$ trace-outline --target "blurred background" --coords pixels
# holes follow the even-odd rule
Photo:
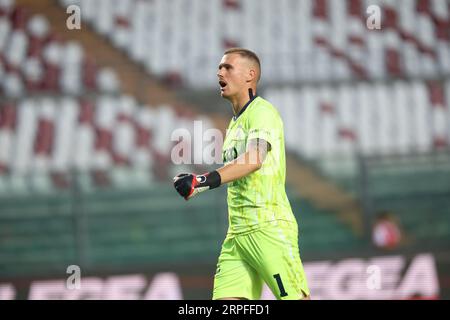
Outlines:
[[[0,299],[211,299],[216,262],[228,225],[225,186],[186,202],[173,191],[172,176],[187,170],[200,173],[219,166],[173,164],[171,157],[174,129],[185,128],[194,132],[194,121],[201,121],[202,129],[217,128],[224,131],[232,115],[231,106],[221,98],[215,72],[225,49],[241,45],[258,53],[262,63],[262,79],[258,94],[275,104],[284,120],[287,155],[287,192],[300,227],[299,245],[313,299],[450,299],[450,0],[0,0]],[[193,154],[202,152],[202,139],[196,139]],[[274,298],[265,287],[262,299]]]

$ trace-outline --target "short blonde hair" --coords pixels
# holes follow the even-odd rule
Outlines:
[[[240,55],[241,56],[251,60],[255,62],[257,65],[259,69],[258,81],[260,80],[261,76],[261,65],[259,57],[252,51],[244,48],[234,47],[236,48],[231,48],[225,51],[224,54],[224,55],[228,54],[232,54],[235,53]]]

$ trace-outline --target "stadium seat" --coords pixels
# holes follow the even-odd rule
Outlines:
[[[77,143],[73,144],[74,138],[77,134],[79,141],[86,142],[81,130],[77,131],[77,119],[79,115],[83,110],[83,106],[78,107],[77,102],[69,98],[65,98],[58,101],[60,105],[60,109],[55,118],[55,130],[52,159],[52,169],[56,172],[67,172],[70,168],[72,149],[75,156],[72,160],[75,164],[80,156],[80,150]]]
[[[329,1],[325,0],[171,0],[59,0],[63,10],[70,4],[80,5],[83,19],[96,32],[147,72],[166,83],[200,91],[217,87],[217,65],[224,50],[235,46],[252,47],[261,58],[263,65],[261,96],[274,103],[284,121],[286,148],[356,197],[361,193],[357,153],[368,157],[367,173],[374,211],[391,208],[398,214],[407,231],[423,242],[449,240],[448,214],[450,182],[447,152],[450,141],[450,54],[448,1],[374,0]],[[226,212],[218,212],[217,207],[224,207],[225,188],[193,202],[175,201],[169,178],[188,166],[171,167],[172,134],[179,127],[195,133],[194,119],[201,121],[203,133],[214,125],[207,116],[191,116],[186,111],[167,104],[146,105],[122,91],[120,79],[114,68],[99,68],[91,55],[77,42],[67,42],[50,32],[50,21],[40,14],[30,16],[24,8],[15,6],[12,0],[0,0],[0,233],[3,237],[0,243],[1,276],[58,272],[82,256],[86,264],[99,269],[140,266],[155,263],[216,258],[226,231]],[[302,198],[289,196],[300,227],[301,247],[307,257],[317,254],[354,253],[368,245],[333,215]],[[382,30],[371,30],[365,25],[366,7],[377,4],[382,10]],[[202,159],[205,141],[194,136],[193,159]],[[82,213],[82,228],[72,223]]]
[[[410,152],[412,148],[412,143],[411,138],[412,136],[413,126],[411,126],[411,114],[409,105],[408,100],[408,89],[406,84],[401,82],[395,82],[393,89],[393,105],[392,105],[395,122],[395,134],[393,135],[393,139],[395,143],[395,149],[398,153],[402,154],[406,154]]]
[[[15,145],[21,148],[15,148],[12,155],[11,168],[14,173],[21,175],[23,175],[30,171],[32,162],[34,142],[37,126],[37,104],[35,99],[30,98],[22,101],[18,106],[16,125],[17,133],[15,141]]]
[[[396,81],[391,84],[361,82],[356,86],[344,84],[338,87],[331,85],[323,85],[318,89],[307,86],[299,89],[287,86],[281,88],[269,87],[262,94],[277,107],[284,121],[287,150],[297,153],[308,158],[317,158],[322,156],[351,155],[356,151],[365,155],[379,155],[408,154],[447,149],[450,126],[448,112],[448,84],[438,81]]]
[[[316,131],[318,126],[319,114],[319,110],[316,106],[317,102],[317,93],[313,90],[308,87],[303,89],[299,102],[301,107],[300,112],[299,122],[298,126],[300,127],[300,136],[303,138],[300,140],[301,152],[303,154],[309,158],[313,158],[319,153],[318,147]]]
[[[105,0],[98,5],[105,9],[94,11],[86,0],[79,4],[87,7],[88,14],[82,17],[115,45],[128,53],[131,58],[146,65],[148,72],[162,78],[177,75],[187,85],[196,88],[204,86],[211,87],[215,85],[213,71],[223,51],[231,46],[241,46],[253,48],[261,57],[264,65],[263,79],[268,83],[285,82],[304,82],[321,80],[376,79],[387,77],[399,78],[406,74],[410,76],[431,77],[449,74],[449,40],[447,31],[448,9],[444,1],[438,0],[426,5],[417,5],[415,1],[368,1],[362,2],[342,1],[304,1],[286,0],[275,3],[265,0],[256,2],[252,0],[240,1],[232,6],[221,0],[208,1],[206,5],[197,0],[188,3],[184,0],[170,2],[158,1],[146,2],[133,0],[121,2],[117,7],[112,1]],[[387,18],[382,27],[386,29],[383,33],[367,29],[362,18],[366,16],[365,8],[378,3]],[[348,28],[335,27],[348,21]],[[371,64],[363,63],[366,56],[370,57]],[[185,65],[192,65],[192,70],[185,70]],[[195,59],[200,59],[202,66],[196,63]]]
[[[338,136],[336,135],[338,123],[336,115],[336,107],[332,98],[333,96],[333,91],[329,88],[323,87],[319,89],[320,103],[319,107],[320,109],[319,133],[321,138],[319,145],[320,150],[320,154],[326,156],[332,155],[337,153]]]
[[[442,149],[446,148],[449,144],[448,138],[449,132],[448,124],[449,120],[448,108],[445,102],[444,88],[439,84],[435,82],[430,82],[428,87],[429,91],[429,96],[431,108],[432,118],[433,145],[437,149]]]
[[[23,82],[17,73],[4,73],[3,78],[2,88],[4,93],[6,97],[11,98],[17,98],[23,95],[25,89],[24,86]]]
[[[413,122],[415,126],[416,130],[414,132],[414,139],[416,142],[416,149],[420,151],[426,151],[431,149],[432,144],[430,122],[431,124],[431,114],[429,111],[429,100],[427,96],[427,91],[424,84],[415,81],[412,85],[412,90],[414,105],[414,109]]]
[[[358,106],[356,114],[357,118],[356,123],[356,129],[358,138],[358,146],[364,155],[373,155],[377,150],[378,143],[377,126],[378,122],[376,117],[377,115],[377,105],[371,98],[371,89],[369,85],[363,83],[358,85],[356,96],[356,105]]]
[[[3,55],[5,51],[6,46],[8,39],[8,37],[11,31],[11,24],[9,20],[3,16],[0,16],[0,53]]]
[[[11,34],[9,40],[9,44],[6,49],[5,53],[5,57],[6,61],[12,70],[17,70],[24,60],[26,56],[28,47],[29,41],[24,31],[20,30],[14,30]]]
[[[14,130],[16,119],[17,107],[12,103],[1,105],[0,112],[0,144],[3,148],[0,148],[0,176],[4,174],[9,171],[11,162],[11,156],[12,154],[15,136]]]
[[[354,116],[356,113],[356,105],[355,107],[353,92],[349,88],[345,87],[339,87],[337,90],[337,113],[336,113],[338,124],[338,147],[340,153],[348,154],[352,154],[356,145],[357,138],[354,126],[355,121]]]

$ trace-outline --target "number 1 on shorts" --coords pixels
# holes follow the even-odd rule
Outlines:
[[[285,290],[282,282],[280,274],[276,274],[272,276],[276,279],[280,292],[280,297],[284,297],[288,295],[288,294]]]

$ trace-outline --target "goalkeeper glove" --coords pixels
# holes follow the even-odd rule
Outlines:
[[[221,179],[220,175],[217,171],[213,171],[202,175],[189,174],[185,173],[180,174],[173,178],[174,182],[174,186],[178,193],[186,200],[188,200],[192,197],[201,192],[219,187],[221,184]]]

